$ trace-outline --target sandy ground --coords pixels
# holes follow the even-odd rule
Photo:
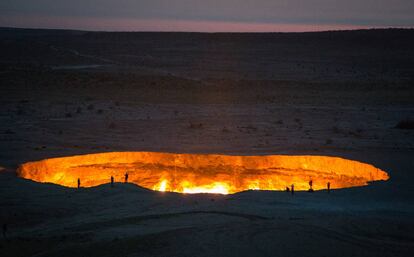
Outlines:
[[[358,35],[334,34],[330,37],[302,35],[302,45],[291,45],[289,39],[234,38],[230,47],[228,38],[202,38],[198,35],[179,36],[172,47],[166,49],[160,35],[145,35],[130,39],[112,35],[82,35],[82,41],[67,39],[79,34],[47,34],[40,37],[37,33],[1,31],[1,39],[3,59],[0,77],[2,88],[0,99],[0,168],[0,222],[7,225],[7,232],[0,242],[1,256],[411,256],[414,251],[414,131],[395,128],[399,121],[414,118],[413,53],[405,44],[413,41],[412,32],[400,35],[384,33],[381,42]],[[249,191],[233,195],[188,195],[154,192],[128,184],[104,185],[94,188],[76,190],[48,184],[41,184],[17,178],[14,172],[19,163],[51,157],[110,151],[160,151],[190,153],[217,153],[250,155],[273,154],[306,154],[338,156],[372,164],[388,172],[390,181],[374,183],[366,187],[309,193],[300,191],[293,196],[284,192]],[[147,46],[152,39],[156,43],[146,51],[130,46],[135,42]],[[255,45],[263,46],[263,55],[256,56],[248,51]],[[107,46],[128,41],[128,50]],[[329,46],[319,53],[311,51],[318,45]],[[9,56],[18,53],[26,53],[14,59]],[[137,50],[142,58],[137,64]],[[257,66],[266,68],[259,74]],[[89,46],[99,41],[95,48]]]

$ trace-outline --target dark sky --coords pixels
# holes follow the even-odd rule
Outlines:
[[[414,0],[115,0],[0,0],[0,26],[63,28],[101,30],[138,30],[221,31],[300,31],[349,28],[384,27],[414,27]]]

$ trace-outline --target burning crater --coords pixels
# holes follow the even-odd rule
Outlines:
[[[387,173],[371,165],[341,158],[322,156],[288,156],[280,155],[258,156],[236,156],[209,154],[180,154],[149,152],[113,152],[109,153],[92,154],[48,159],[22,164],[17,171],[18,176],[40,182],[57,184],[68,187],[77,187],[78,177],[82,187],[91,187],[109,183],[112,176],[116,182],[124,182],[126,172],[128,176],[128,182],[133,183],[145,188],[160,191],[167,191],[183,193],[214,193],[229,194],[249,190],[283,190],[294,183],[295,190],[309,190],[309,180],[313,180],[313,190],[326,189],[328,181],[333,189],[367,185],[369,181],[386,180],[390,177]]]

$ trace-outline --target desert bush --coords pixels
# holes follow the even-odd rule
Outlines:
[[[227,128],[225,126],[222,130],[222,132],[227,133],[231,131]]]
[[[363,131],[358,129],[356,130],[350,130],[348,131],[348,135],[353,136],[359,138],[363,137],[362,136],[361,132]]]
[[[24,115],[25,113],[26,112],[22,109],[20,107],[17,111],[17,115]]]
[[[203,128],[203,124],[201,123],[190,123],[189,128],[192,129],[199,129]]]
[[[408,119],[404,120],[401,120],[396,126],[396,128],[401,129],[414,129],[414,120]]]
[[[340,133],[340,129],[336,126],[335,125],[332,129],[333,133],[337,134]]]
[[[4,132],[4,134],[15,134],[15,132],[10,129],[6,129]]]
[[[110,128],[108,129],[116,129],[117,126],[116,126],[115,122],[111,122],[108,127]]]

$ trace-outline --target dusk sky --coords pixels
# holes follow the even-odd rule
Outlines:
[[[414,27],[414,0],[408,0],[242,0],[116,0],[1,0],[0,5],[0,27],[54,28],[115,31],[192,31],[211,32],[234,31],[258,32],[263,31],[307,31],[341,29],[392,27]]]

